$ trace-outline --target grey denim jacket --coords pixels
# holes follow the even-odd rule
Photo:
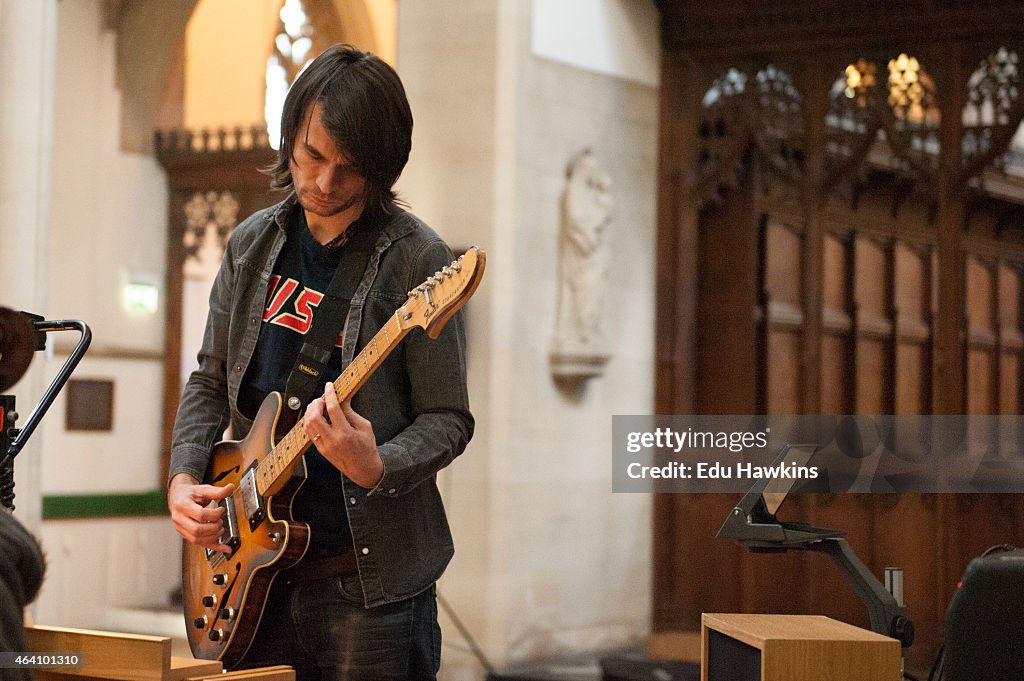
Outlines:
[[[452,538],[436,482],[436,473],[464,450],[475,428],[466,390],[465,335],[460,314],[456,314],[433,341],[418,327],[410,332],[353,398],[353,409],[372,423],[385,473],[376,487],[367,491],[340,474],[366,607],[407,599],[432,585],[440,576],[454,553]],[[253,423],[238,411],[238,392],[257,342],[270,275],[286,238],[286,222],[295,202],[295,196],[249,217],[233,231],[209,297],[210,308],[197,368],[187,380],[173,430],[169,478],[183,472],[203,480],[212,448],[230,422],[232,439],[242,439]],[[344,328],[343,369],[405,300],[409,291],[454,259],[444,240],[412,214],[401,211],[387,218],[364,275],[355,292]]]

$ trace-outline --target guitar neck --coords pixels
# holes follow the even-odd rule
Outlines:
[[[363,385],[408,332],[411,327],[402,328],[397,311],[332,384],[341,404],[350,399]],[[261,496],[269,496],[276,492],[291,475],[295,463],[309,448],[312,444],[305,432],[302,418],[295,425],[259,463],[256,473],[257,490]]]

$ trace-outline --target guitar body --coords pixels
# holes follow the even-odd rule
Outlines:
[[[228,669],[238,663],[247,651],[257,629],[271,585],[279,572],[296,564],[307,551],[310,533],[308,525],[291,520],[292,500],[304,481],[304,475],[292,475],[276,494],[258,502],[247,495],[245,474],[259,464],[274,448],[282,414],[282,396],[275,392],[266,397],[246,438],[240,441],[223,441],[215,445],[204,482],[216,486],[235,484],[235,492],[226,500],[225,539],[234,548],[230,555],[206,549],[186,541],[183,545],[183,601],[189,643],[195,658],[220,660]],[[301,466],[304,474],[304,465],[300,456],[291,467]],[[254,518],[252,508],[258,508]]]

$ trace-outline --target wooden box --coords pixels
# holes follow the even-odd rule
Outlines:
[[[706,614],[702,615],[702,646],[701,681],[864,681],[901,681],[901,648],[897,640],[821,616],[751,614]]]
[[[221,662],[171,656],[171,638],[37,625],[25,627],[25,637],[29,650],[36,653],[71,654],[80,655],[83,661],[82,666],[39,669],[35,671],[35,681],[206,681],[214,679],[222,681],[295,681],[294,671],[288,666],[270,667],[223,674]]]

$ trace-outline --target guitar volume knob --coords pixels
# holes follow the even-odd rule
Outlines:
[[[216,596],[212,594],[202,597],[202,603],[204,607],[211,608],[216,605]]]
[[[208,619],[207,615],[203,615],[194,619],[193,624],[196,629],[204,629],[208,623]]]
[[[223,608],[219,611],[219,617],[228,621],[230,621],[234,619],[236,612],[234,608],[230,606]]]
[[[220,627],[209,632],[208,638],[212,641],[217,642],[223,639],[224,635],[224,630]]]
[[[212,580],[215,585],[222,586],[227,583],[228,575],[225,573],[218,573],[213,575]]]

